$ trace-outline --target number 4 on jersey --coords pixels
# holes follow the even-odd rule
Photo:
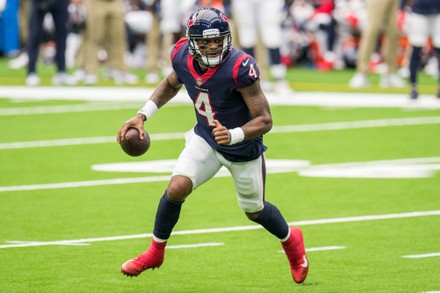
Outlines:
[[[207,93],[203,92],[199,92],[199,94],[195,102],[195,107],[198,113],[206,118],[208,122],[209,126],[215,126],[214,122],[213,122],[215,114],[215,112],[213,112],[212,107],[210,103],[209,95]]]

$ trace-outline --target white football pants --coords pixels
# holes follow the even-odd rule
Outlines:
[[[232,15],[238,31],[238,38],[241,48],[254,48],[257,44],[259,34],[260,34],[262,42],[266,48],[273,49],[281,47],[282,43],[282,31],[281,26],[284,1],[282,0],[232,0]]]
[[[228,169],[233,178],[238,199],[238,203],[242,210],[249,213],[257,212],[263,209],[264,205],[264,180],[265,176],[264,159],[263,155],[256,160],[245,162],[231,162],[227,160],[218,152],[209,146],[207,142],[191,130],[185,136],[186,142],[184,150],[181,153],[173,172],[172,176],[179,175],[189,178],[192,182],[194,190],[213,177],[223,166]]]
[[[408,21],[409,24],[408,29],[408,35],[410,44],[416,47],[424,47],[426,44],[429,36],[433,37],[432,38],[433,44],[435,48],[440,48],[440,14],[428,15],[422,15],[414,13],[410,13]]]

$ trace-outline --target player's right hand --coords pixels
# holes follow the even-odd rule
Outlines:
[[[124,140],[127,130],[132,127],[138,129],[140,135],[140,139],[143,140],[144,138],[144,117],[141,115],[136,115],[136,116],[126,121],[121,127],[118,132],[117,137],[117,142],[119,143]]]

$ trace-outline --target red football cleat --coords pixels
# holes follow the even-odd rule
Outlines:
[[[284,250],[286,254],[290,264],[291,272],[293,278],[295,282],[299,284],[303,282],[306,278],[308,273],[309,263],[305,251],[303,237],[302,233],[300,229],[293,226],[290,231],[291,233],[289,239],[286,241],[281,243]]]
[[[159,268],[162,264],[164,260],[166,242],[163,243],[152,240],[151,244],[147,251],[140,255],[124,263],[121,267],[121,271],[124,275],[132,277],[133,276],[137,276],[143,272],[144,270],[151,269]]]

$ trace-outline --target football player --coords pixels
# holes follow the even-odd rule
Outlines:
[[[118,132],[117,140],[121,142],[124,138],[125,132],[131,127],[137,128],[143,135],[144,122],[150,119],[155,112],[173,98],[184,85],[194,105],[197,122],[195,126],[186,136],[186,145],[179,157],[170,181],[158,205],[151,244],[145,252],[123,264],[121,268],[122,273],[128,276],[137,276],[145,270],[160,267],[164,260],[165,247],[179,216],[184,201],[195,189],[210,179],[224,166],[229,170],[233,178],[239,205],[249,219],[261,225],[279,239],[289,261],[293,279],[297,283],[302,283],[306,278],[309,266],[305,251],[302,231],[296,227],[290,228],[277,207],[265,200],[265,165],[263,137],[272,127],[272,119],[268,102],[259,85],[259,70],[255,61],[250,55],[231,47],[231,33],[227,17],[220,11],[214,8],[199,8],[190,17],[187,24],[187,37],[179,40],[172,49],[171,56],[173,71],[160,83],[142,109],[132,118],[125,122]]]
[[[270,83],[267,79],[262,81],[262,87],[283,95],[289,95],[294,93],[286,79],[286,67],[281,61],[281,48],[283,44],[283,36],[282,23],[286,12],[284,8],[285,1],[281,0],[231,0],[231,9],[234,22],[235,22],[238,34],[238,41],[243,51],[253,56],[258,56],[257,50],[259,37],[261,39],[261,43],[264,47],[264,55],[267,49],[267,62],[270,75],[276,82]]]
[[[367,7],[367,24],[364,31],[362,32],[356,66],[356,72],[350,80],[348,85],[352,88],[365,88],[369,86],[370,82],[368,78],[371,55],[374,51],[380,33],[383,28],[384,34],[387,41],[383,48],[384,52],[383,57],[386,64],[386,72],[382,73],[379,83],[381,87],[388,88],[388,87],[401,88],[405,86],[404,82],[397,73],[397,52],[399,35],[397,21],[397,13],[399,6],[400,0],[369,0]]]
[[[409,67],[410,73],[409,79],[411,87],[410,98],[414,100],[418,98],[417,75],[421,61],[421,55],[423,47],[427,45],[429,37],[431,37],[434,54],[437,58],[438,72],[440,72],[440,1],[436,0],[412,0],[412,12],[409,17],[409,25],[408,26],[409,30],[408,35],[412,50]],[[437,92],[436,97],[440,99],[440,84]],[[407,5],[408,0],[402,0],[402,9],[406,3]]]

